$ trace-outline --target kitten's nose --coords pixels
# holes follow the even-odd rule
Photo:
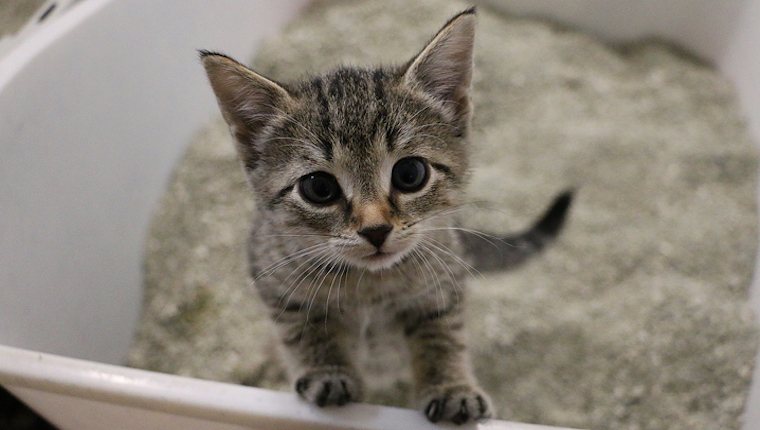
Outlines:
[[[382,246],[386,239],[389,234],[393,228],[393,226],[389,224],[384,224],[380,225],[372,226],[361,228],[363,229],[358,230],[358,234],[362,236],[378,249]]]

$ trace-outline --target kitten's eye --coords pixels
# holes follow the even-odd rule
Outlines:
[[[394,165],[392,172],[392,185],[401,192],[413,192],[418,191],[424,187],[428,179],[428,171],[427,166],[420,158],[403,158]]]
[[[301,196],[306,200],[314,204],[323,205],[329,204],[337,200],[341,194],[341,190],[336,178],[326,172],[316,172],[303,176],[300,181],[299,188]]]

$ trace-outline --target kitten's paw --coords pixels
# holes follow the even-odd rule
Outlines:
[[[340,370],[321,370],[308,372],[297,380],[295,388],[298,394],[307,401],[320,407],[332,405],[342,406],[351,401],[359,401],[361,396],[361,387],[359,381],[354,377]]]
[[[436,387],[432,395],[427,396],[423,403],[423,411],[429,420],[434,423],[442,421],[448,421],[458,425],[474,421],[485,420],[491,418],[493,411],[489,397],[478,388],[467,385],[455,385],[451,386]]]

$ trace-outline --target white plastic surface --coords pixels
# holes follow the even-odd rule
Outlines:
[[[0,61],[0,286],[0,343],[111,363],[121,363],[133,333],[141,302],[140,258],[146,226],[176,158],[193,133],[214,114],[216,107],[198,59],[197,48],[219,49],[241,58],[251,57],[256,41],[297,13],[304,1],[279,2],[257,1],[142,1],[84,0],[42,27]]]
[[[293,394],[156,373],[0,346],[0,381],[22,398],[36,407],[64,430],[89,429],[153,429],[157,430],[182,429],[226,430],[231,429],[327,429],[386,430],[409,429],[429,430],[440,428],[429,423],[421,413],[412,410],[357,404],[339,408],[318,408],[301,401]],[[558,428],[492,421],[471,428],[501,430],[549,430]]]
[[[129,345],[140,307],[140,259],[146,226],[175,161],[192,134],[217,112],[197,59],[196,48],[221,50],[239,58],[250,58],[260,37],[279,28],[302,8],[306,0],[274,1],[258,0],[159,0],[83,0],[34,29],[26,30],[10,51],[0,53],[0,345],[0,382],[65,430],[130,429],[361,428],[365,429],[432,428],[418,412],[364,405],[322,411],[301,403],[291,394],[158,374],[101,363],[120,363]],[[718,64],[735,81],[755,136],[760,134],[760,0],[484,0],[529,15],[544,15],[587,28],[612,40],[635,39],[655,33],[674,40]],[[744,430],[760,429],[760,384],[754,384]],[[493,421],[478,428],[535,429],[542,428]],[[753,304],[760,311],[760,289],[755,282]]]

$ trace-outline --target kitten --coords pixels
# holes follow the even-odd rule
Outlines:
[[[453,17],[421,52],[403,66],[366,69],[345,67],[291,84],[281,84],[259,75],[225,55],[202,51],[201,57],[224,117],[236,141],[238,151],[258,203],[249,248],[251,270],[258,293],[271,312],[295,389],[302,398],[318,406],[339,405],[363,399],[364,385],[354,352],[371,327],[402,332],[408,344],[416,395],[420,407],[432,422],[447,421],[459,424],[492,417],[492,405],[472,374],[463,337],[464,280],[472,268],[462,259],[469,258],[476,269],[489,270],[515,264],[542,247],[560,231],[571,197],[569,193],[560,196],[542,219],[526,233],[497,241],[457,228],[455,214],[464,203],[463,191],[468,177],[468,137],[471,112],[470,96],[475,9],[469,9]]]

